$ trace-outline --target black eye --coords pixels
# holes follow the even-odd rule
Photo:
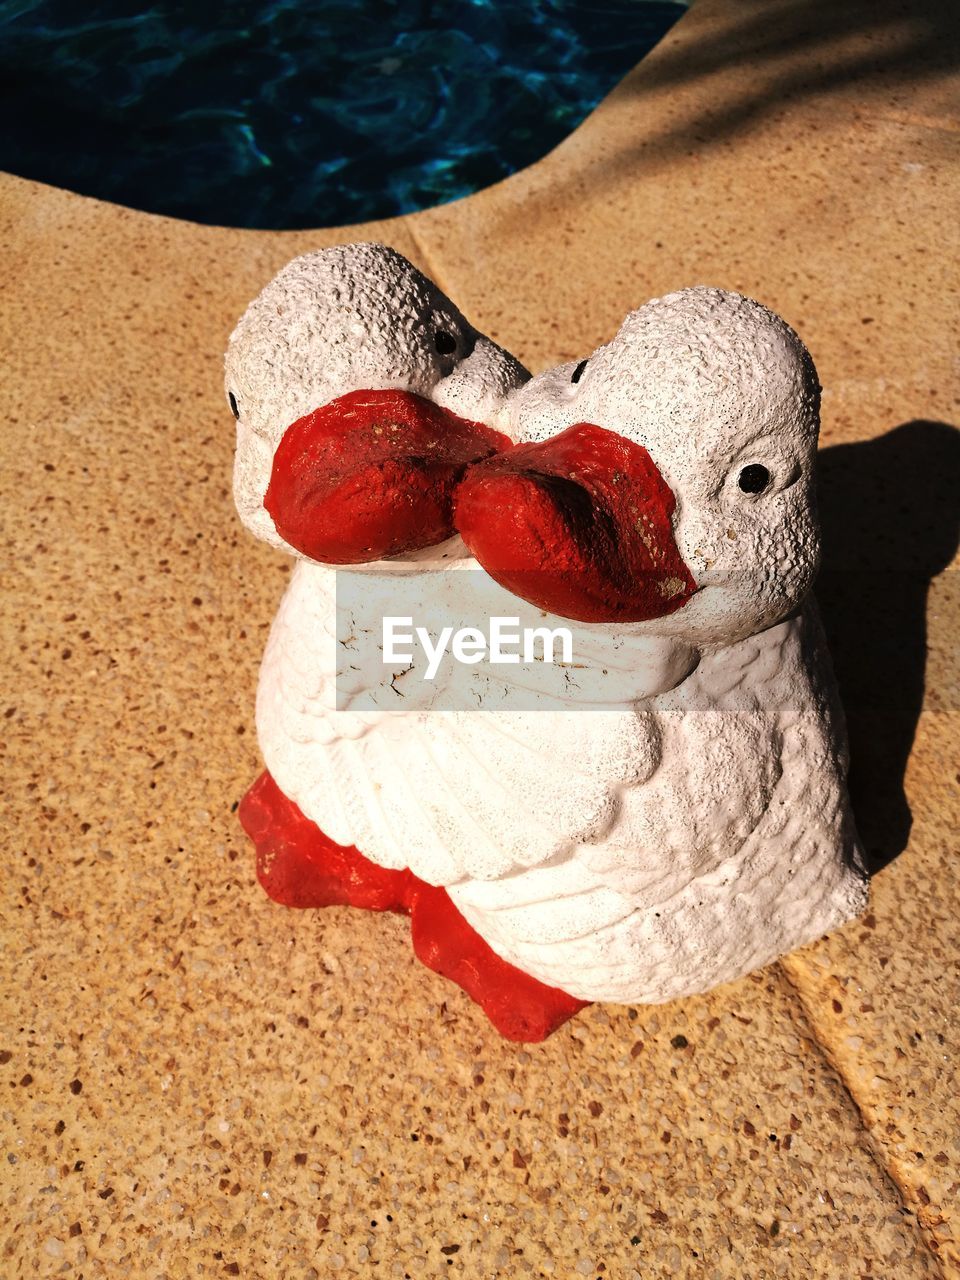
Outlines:
[[[232,391],[228,393],[229,404],[234,417],[238,419],[239,417],[239,410],[236,398]]]
[[[587,360],[583,360],[578,363],[571,377],[571,382],[575,384],[579,382],[586,367],[588,362]]]
[[[443,356],[455,353],[457,349],[457,338],[452,334],[443,330],[439,330],[435,335],[435,345],[437,353]]]
[[[741,490],[746,493],[755,494],[762,492],[767,486],[770,480],[770,474],[767,468],[759,464],[751,464],[742,469],[738,478],[738,483]]]

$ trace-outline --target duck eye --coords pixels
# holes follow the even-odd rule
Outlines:
[[[583,360],[578,363],[571,377],[571,381],[574,385],[579,382],[586,367],[588,362],[587,360]]]
[[[436,351],[442,356],[450,355],[456,352],[457,346],[457,340],[455,336],[447,331],[443,330],[438,330],[435,335],[435,343]]]
[[[228,398],[231,410],[235,418],[239,420],[239,410],[237,401],[234,394],[231,390],[228,394]]]
[[[770,474],[767,468],[760,464],[750,464],[742,469],[738,478],[738,484],[743,493],[756,494],[762,492],[767,486],[770,480]]]

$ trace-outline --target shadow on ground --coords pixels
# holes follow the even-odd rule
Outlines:
[[[952,561],[960,536],[960,431],[945,423],[913,420],[876,439],[826,448],[819,456],[820,511],[823,530],[823,566],[816,590],[847,716],[851,753],[850,790],[871,873],[883,868],[905,848],[912,820],[904,789],[904,775],[924,697],[926,656],[926,607],[930,580]]]
[[[617,149],[600,153],[589,171],[591,185],[615,180],[624,172],[655,171],[683,156],[696,154],[748,131],[772,115],[785,115],[799,101],[823,99],[835,108],[835,94],[868,85],[882,90],[891,109],[910,104],[909,86],[950,76],[960,65],[960,7],[937,0],[759,0],[722,7],[715,16],[709,4],[685,21],[683,38],[667,36],[652,57],[616,91],[640,100],[653,93],[676,91],[666,126],[648,125],[641,118],[633,138]],[[716,76],[723,78],[711,106],[709,96],[697,91],[688,107],[682,90]],[[553,202],[563,175],[550,186]],[[859,94],[850,101],[856,111]]]

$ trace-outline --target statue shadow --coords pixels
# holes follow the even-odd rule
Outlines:
[[[851,756],[850,793],[871,874],[885,867],[905,848],[913,820],[904,789],[904,776],[924,698],[927,641],[926,610],[930,580],[952,561],[960,535],[960,431],[946,423],[918,420],[898,426],[875,440],[827,447],[819,455],[819,498],[823,537],[823,565],[816,589],[847,719]]]

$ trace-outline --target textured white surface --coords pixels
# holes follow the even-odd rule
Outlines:
[[[380,244],[355,244],[322,250],[296,258],[278,273],[249,306],[232,334],[226,357],[225,391],[234,395],[239,410],[234,476],[234,494],[239,514],[252,533],[291,554],[299,554],[278,535],[263,505],[274,453],[286,429],[304,415],[353,389],[413,391],[468,419],[490,423],[507,393],[529,376],[513,357],[474,329],[445,295],[396,251]],[[434,338],[440,330],[454,337],[457,349],[449,355],[438,354]]]
[[[232,340],[227,378],[240,406],[236,494],[243,521],[258,535],[282,546],[260,505],[274,449],[287,425],[312,408],[356,387],[405,387],[500,427],[518,439],[541,439],[583,420],[621,432],[646,447],[676,495],[675,538],[700,590],[677,614],[624,628],[589,627],[598,655],[633,653],[639,682],[630,699],[601,710],[567,711],[547,692],[543,710],[524,712],[334,712],[336,661],[334,571],[301,558],[270,635],[258,692],[257,725],[266,764],[280,786],[327,834],[379,863],[445,886],[470,922],[506,960],[587,1000],[657,1001],[708,988],[773,959],[863,910],[867,886],[845,791],[843,735],[826,651],[809,591],[819,552],[813,488],[818,389],[810,359],[791,329],[756,303],[712,289],[687,290],[649,304],[628,317],[615,339],[592,356],[577,384],[570,364],[529,381],[510,358],[480,338],[454,373],[441,368],[428,338],[435,315],[462,334],[468,327],[449,302],[396,254],[363,245],[309,256],[288,267],[247,312]],[[736,477],[749,463],[767,467],[772,482],[759,496],[741,492]],[[464,561],[455,538],[426,557],[433,573],[446,555]]]

